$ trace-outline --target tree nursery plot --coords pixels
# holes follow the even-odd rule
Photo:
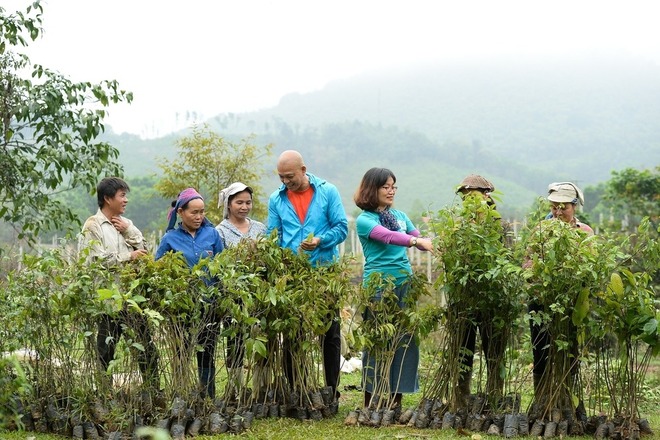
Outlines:
[[[557,256],[538,261],[526,275],[542,277],[552,265],[554,285],[544,291],[551,311],[558,308],[580,332],[576,359],[559,339],[555,356],[569,366],[578,358],[581,369],[569,388],[560,377],[548,376],[548,391],[533,384],[530,369],[529,315],[519,311],[508,317],[508,345],[501,362],[502,394],[486,393],[489,366],[478,343],[475,349],[470,389],[458,399],[454,371],[459,353],[451,329],[459,315],[438,300],[440,290],[449,295],[452,279],[461,279],[460,269],[437,268],[444,274],[433,287],[422,276],[414,275],[415,302],[400,310],[388,301],[388,283],[376,285],[382,299],[375,303],[373,287],[352,285],[348,259],[326,268],[312,268],[303,256],[279,247],[272,236],[241,244],[190,270],[175,253],[156,261],[147,256],[114,272],[86,259],[84,249],[77,260],[53,252],[24,258],[23,269],[9,274],[2,288],[2,353],[23,353],[23,361],[12,355],[2,359],[3,379],[0,395],[5,436],[27,435],[13,430],[20,427],[43,439],[52,434],[81,438],[121,438],[139,433],[141,429],[161,429],[175,438],[233,433],[255,438],[267,438],[409,436],[499,435],[504,436],[583,436],[636,438],[656,428],[659,401],[657,313],[648,278],[648,264],[657,264],[657,242],[645,236],[649,232],[643,223],[630,246],[594,237],[585,246],[576,244],[581,238],[554,221],[541,236],[535,226],[524,241],[526,248]],[[388,388],[374,387],[376,398],[364,407],[361,372],[342,375],[339,397],[330,395],[323,383],[320,335],[325,334],[325,316],[343,306],[350,352],[357,356],[366,346],[376,354],[376,368],[388,368],[393,351],[388,348],[402,335],[411,333],[422,340],[421,391],[406,395],[401,406],[392,408]],[[214,378],[218,391],[214,399],[200,392],[194,359],[199,351],[198,335],[210,326],[218,331],[218,370]],[[126,326],[114,359],[105,372],[99,367],[95,341],[98,316],[122,314]],[[497,285],[512,292],[512,302],[525,301],[521,267],[510,262],[513,255],[493,244],[493,259],[486,263],[492,280],[507,274]],[[469,248],[448,216],[436,222],[436,241],[444,251],[444,265]],[[145,381],[139,366],[147,343],[157,346],[159,363],[159,382]],[[571,275],[561,285],[561,268],[572,274],[587,270],[596,286],[581,282],[572,302],[565,299]],[[138,330],[145,319],[151,330],[151,342]],[[620,259],[647,269],[633,271],[618,263]],[[200,282],[200,274],[220,280],[215,286]],[[228,355],[242,358],[242,368],[227,362]],[[593,274],[592,267],[609,268],[606,276]],[[362,317],[379,315],[365,324]],[[450,230],[454,240],[443,241]]]
[[[211,438],[235,434],[247,438],[482,438],[486,436],[545,438],[577,437],[624,440],[660,437],[660,304],[658,291],[660,260],[656,172],[628,170],[616,175],[603,196],[623,205],[640,221],[636,230],[595,233],[568,222],[545,219],[549,209],[564,211],[572,206],[541,201],[514,237],[491,198],[461,193],[461,203],[425,215],[424,243],[433,246],[427,269],[410,272],[408,251],[380,256],[405,262],[404,277],[378,271],[361,283],[359,256],[348,254],[326,266],[312,266],[305,251],[295,252],[279,246],[276,232],[203,257],[190,267],[182,254],[169,253],[156,260],[143,249],[135,259],[108,264],[83,245],[15,253],[0,253],[0,439],[42,439]],[[92,191],[100,175],[122,175],[118,149],[98,140],[108,105],[134,100],[116,81],[74,82],[57,72],[32,63],[20,51],[42,34],[42,4],[36,0],[23,12],[9,14],[0,6],[0,102],[1,118],[0,218],[16,231],[15,239],[33,245],[49,232],[78,221],[71,206],[54,196],[76,188]],[[342,324],[345,356],[364,359],[360,371],[344,374],[336,391],[324,371],[324,338],[332,324]],[[236,152],[237,146],[205,128],[179,146],[197,161],[197,153]],[[237,174],[258,182],[259,149],[247,137],[233,161]],[[175,179],[158,184],[162,197],[178,193],[180,182],[191,178],[185,165],[165,160],[163,166]],[[421,189],[437,192],[416,168],[425,156],[419,147],[408,168]],[[227,176],[194,169],[209,191]],[[388,150],[377,140],[391,135],[375,125],[373,147],[380,157]],[[218,173],[231,162],[215,157]],[[464,166],[464,153],[451,147],[458,161]],[[425,142],[430,155],[437,155],[437,145]],[[402,357],[411,363],[405,378]],[[378,215],[380,226],[387,223],[387,215]]]

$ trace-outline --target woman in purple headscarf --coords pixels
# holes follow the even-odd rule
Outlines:
[[[180,252],[184,257],[191,268],[204,258],[212,258],[224,249],[222,241],[218,232],[205,216],[205,204],[201,195],[193,188],[187,188],[179,194],[170,211],[168,217],[169,222],[166,234],[162,238],[156,254],[157,261],[168,252]],[[212,319],[199,334],[198,341],[204,350],[197,352],[198,373],[203,396],[215,399],[215,351],[218,329],[218,324],[214,313]],[[214,282],[211,278],[207,278],[203,280],[208,286]],[[175,228],[177,217],[182,219]]]

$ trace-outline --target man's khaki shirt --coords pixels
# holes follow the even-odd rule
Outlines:
[[[146,242],[142,234],[138,228],[133,225],[132,221],[124,217],[121,218],[129,224],[129,226],[124,233],[120,233],[103,213],[100,208],[95,215],[89,217],[85,222],[82,229],[82,237],[81,246],[90,248],[89,258],[100,260],[105,266],[112,266],[118,263],[130,260],[130,253],[135,250],[142,249],[147,249]]]

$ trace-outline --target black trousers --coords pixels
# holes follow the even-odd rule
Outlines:
[[[462,375],[470,375],[473,369],[474,355],[476,347],[476,336],[478,331],[480,335],[482,348],[486,360],[487,372],[486,392],[490,393],[494,392],[502,394],[504,381],[500,374],[500,367],[503,360],[506,344],[506,336],[502,329],[496,327],[491,316],[478,313],[468,319],[462,320],[463,326],[462,325],[461,351],[459,355],[459,363],[464,366]]]
[[[202,395],[214,399],[215,397],[215,378],[216,374],[215,365],[215,354],[217,341],[219,330],[219,325],[214,313],[211,320],[205,324],[203,328],[198,335],[198,344],[202,347],[202,351],[196,351],[198,373]]]
[[[226,364],[227,368],[238,368],[243,366],[244,362],[245,349],[244,342],[244,338],[242,333],[239,333],[234,336],[227,336],[226,359]],[[231,325],[231,317],[223,317],[222,324],[223,329],[228,329]]]
[[[530,334],[532,346],[533,358],[533,374],[538,377],[542,376],[546,369],[548,360],[550,336],[547,330],[547,325],[543,323],[537,324],[531,318],[529,322],[530,328]],[[544,310],[542,306],[536,303],[530,303],[528,306],[528,312],[540,312]]]
[[[552,339],[551,335],[548,330],[546,323],[537,324],[530,318],[530,332],[533,354],[533,374],[537,377],[541,377],[545,372],[547,368]],[[569,340],[571,353],[573,357],[573,361],[570,370],[574,377],[579,371],[579,364],[578,360],[579,350],[577,338],[577,330],[571,321],[569,325]],[[528,306],[528,312],[544,312],[544,307],[536,303],[532,302]]]
[[[324,336],[322,341],[323,353],[323,360],[326,386],[331,386],[335,395],[339,384],[341,361],[341,339],[339,315],[337,315],[336,319],[333,319],[330,327]]]
[[[208,369],[215,368],[215,355],[217,339],[219,330],[219,326],[217,322],[213,321],[208,323],[207,323],[199,333],[197,338],[198,344],[202,347],[203,351],[197,351],[197,359],[198,369]]]
[[[158,353],[153,341],[147,320],[144,316],[133,314],[129,316],[127,312],[121,312],[119,316],[114,318],[108,315],[102,315],[98,324],[97,345],[99,360],[104,371],[106,371],[110,363],[114,358],[116,349],[116,345],[124,332],[124,328],[129,326],[135,333],[137,341],[143,345],[144,351],[136,350],[139,369],[142,375],[143,383],[155,387],[159,387],[158,364]]]
[[[196,343],[203,349],[199,351],[195,349],[191,334],[193,325],[184,325],[180,337],[181,345],[176,347],[175,359],[184,359],[188,358],[181,353],[189,354],[191,350],[195,350],[199,383],[200,387],[201,395],[205,397],[215,398],[215,381],[216,375],[215,360],[217,340],[220,330],[220,325],[214,311],[205,311],[202,317],[201,323],[202,327],[199,328],[200,322],[195,323],[194,328],[199,330],[196,337]]]
[[[340,377],[341,359],[341,339],[339,313],[337,312],[328,330],[322,338],[323,362],[325,380],[326,386],[331,386],[333,391],[336,395]],[[290,384],[294,384],[294,370],[290,350],[292,341],[284,341],[283,345],[284,349],[283,357],[285,373]]]

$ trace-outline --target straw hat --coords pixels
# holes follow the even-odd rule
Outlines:
[[[475,174],[470,174],[463,179],[457,188],[456,192],[461,192],[465,190],[484,190],[488,192],[491,192],[495,190],[494,186],[490,181],[483,177],[479,175]]]

